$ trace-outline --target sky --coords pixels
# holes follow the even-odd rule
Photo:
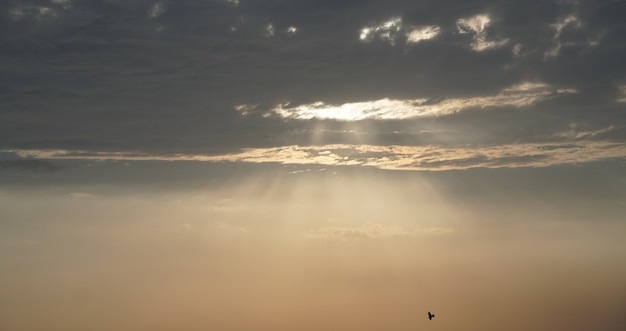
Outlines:
[[[626,21],[625,0],[385,0],[3,0],[0,9],[0,330],[155,330],[346,330],[626,330]]]

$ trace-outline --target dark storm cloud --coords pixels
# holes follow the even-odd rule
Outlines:
[[[101,151],[141,151],[153,153],[230,153],[246,147],[268,147],[295,144],[345,143],[392,144],[498,144],[516,141],[549,141],[563,139],[568,132],[574,135],[605,130],[604,139],[624,141],[624,130],[624,118],[624,103],[618,103],[620,86],[626,84],[624,35],[626,24],[618,13],[625,7],[623,1],[244,1],[171,1],[13,0],[0,3],[1,24],[0,35],[0,144],[1,148]],[[518,108],[505,106],[490,110],[474,109],[435,118],[348,123],[320,120],[292,120],[264,114],[280,103],[303,104],[320,101],[337,104],[379,100],[383,98],[444,100],[495,96],[506,87],[525,82],[542,82],[555,89],[571,89],[577,92]],[[394,18],[400,19],[389,38],[358,39],[363,28],[379,26]],[[439,28],[437,36],[409,45],[407,33],[425,25]],[[490,18],[483,30],[460,33],[458,20],[470,20],[480,14]],[[506,42],[496,47],[475,51],[471,44],[477,40]],[[234,108],[239,105],[254,105],[258,111],[244,116]]]

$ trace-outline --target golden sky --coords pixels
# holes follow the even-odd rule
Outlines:
[[[626,44],[623,0],[331,0],[4,0],[0,2],[0,331],[404,331],[425,330],[528,331],[626,331]]]
[[[538,193],[507,183],[481,183],[487,175],[495,181],[527,175],[519,169],[506,174],[480,173],[420,173],[341,169],[309,168],[298,171],[279,165],[280,170],[242,172],[240,177],[229,176],[207,187],[150,186],[150,182],[118,184],[41,185],[37,191],[20,189],[1,192],[0,215],[3,220],[0,259],[2,266],[0,320],[3,330],[216,330],[381,330],[494,330],[615,329],[622,324],[626,290],[626,246],[622,217],[625,203],[611,198],[591,197],[576,184],[567,193],[549,187],[573,174],[544,183],[535,178],[523,185],[533,187]],[[214,169],[191,176],[205,185]],[[429,310],[437,315],[431,322],[425,316]],[[108,165],[127,171],[132,165]]]

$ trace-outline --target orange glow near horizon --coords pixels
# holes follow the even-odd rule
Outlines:
[[[619,266],[624,246],[608,234],[617,227],[588,231],[574,226],[576,222],[537,201],[524,202],[533,208],[525,216],[535,220],[517,224],[514,231],[498,219],[512,216],[515,206],[470,205],[449,197],[444,188],[422,176],[389,178],[383,173],[364,176],[341,176],[323,171],[317,174],[308,172],[268,177],[247,177],[236,184],[219,190],[133,194],[116,197],[86,192],[70,192],[63,196],[18,197],[3,193],[2,213],[16,220],[12,242],[4,241],[1,320],[6,329],[29,329],[76,330],[80,328],[130,330],[214,329],[263,330],[326,329],[361,330],[431,328],[438,329],[522,330],[544,322],[556,327],[592,322],[571,316],[574,310],[608,318],[616,313],[599,308],[620,302],[626,268]],[[423,315],[431,309],[438,317],[430,325]],[[42,318],[31,320],[26,316],[35,313]],[[60,211],[56,216],[46,216],[52,209]],[[531,320],[527,317],[536,313],[539,306],[541,313]],[[512,320],[521,321],[516,325],[506,324]]]

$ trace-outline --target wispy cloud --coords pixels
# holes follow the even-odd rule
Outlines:
[[[560,40],[561,35],[564,29],[569,27],[576,28],[580,28],[582,23],[579,18],[572,14],[567,16],[560,19],[555,23],[550,26],[554,28],[555,32],[553,37],[555,44],[553,47],[544,53],[544,58],[555,57],[559,55],[562,44]]]
[[[549,26],[554,29],[553,42],[553,46],[544,53],[544,60],[558,57],[561,51],[564,46],[576,46],[588,48],[598,46],[606,31],[599,30],[594,31],[589,29],[586,23],[574,11],[566,16],[562,16],[554,23]],[[564,35],[564,32],[572,32],[576,30],[576,34]]]
[[[583,130],[579,129],[576,125],[572,125],[569,130],[559,132],[549,137],[552,138],[559,138],[571,140],[588,139],[593,138],[616,131],[625,129],[626,126],[620,126],[612,125],[608,127],[594,130]]]
[[[153,4],[148,11],[148,17],[153,18],[157,18],[166,12],[166,9],[164,4],[159,2],[154,4]]]
[[[432,39],[438,36],[441,31],[440,27],[435,25],[423,26],[405,26],[401,17],[393,17],[383,23],[368,25],[360,30],[359,39],[360,41],[368,43],[376,40],[387,42],[393,46],[400,39],[404,41],[407,45],[412,44],[416,44],[420,42]]]
[[[432,39],[439,35],[441,30],[439,26],[424,26],[420,27],[414,27],[409,30],[406,35],[407,39],[407,44],[415,44],[423,41]]]
[[[380,24],[375,24],[367,26],[361,29],[359,39],[364,42],[369,42],[375,40],[380,40],[388,42],[392,45],[396,44],[395,43],[395,39],[402,28],[402,19],[399,17],[394,17]]]
[[[574,15],[570,15],[568,16],[560,19],[555,23],[551,26],[555,29],[555,32],[554,39],[558,39],[561,35],[562,32],[566,27],[571,26],[575,28],[580,28],[581,24],[581,22],[579,18]]]
[[[31,4],[27,3],[25,4],[18,2],[16,6],[8,9],[9,18],[10,16],[13,21],[20,21],[29,18],[33,18],[38,21],[41,21],[45,19],[51,19],[56,18],[59,14],[61,12],[72,8],[72,0],[51,0],[47,3],[43,2],[36,2],[36,4]]]
[[[181,154],[171,155],[156,155],[128,152],[108,153],[104,152],[94,153],[75,151],[11,150],[16,154],[26,157],[45,159],[119,160],[136,161],[177,161],[266,163],[341,166],[360,166],[391,170],[427,171],[458,170],[476,168],[499,168],[544,167],[567,164],[580,164],[611,159],[626,159],[626,144],[604,141],[580,141],[552,143],[525,143],[478,147],[412,146],[401,146],[347,145],[343,144],[316,146],[286,146],[250,149],[237,153],[218,155]]]
[[[323,227],[309,230],[308,237],[316,239],[339,240],[346,241],[344,240],[365,239],[373,239],[389,237],[399,237],[412,236],[412,233],[400,227],[389,226],[385,226],[378,224],[369,224],[364,226],[354,227],[343,227],[339,226]]]
[[[280,104],[269,111],[283,118],[291,118],[303,120],[314,119],[329,119],[349,121],[355,121],[367,119],[378,119],[383,120],[441,116],[455,113],[473,108],[522,107],[528,106],[551,97],[565,94],[576,93],[574,89],[558,89],[542,83],[523,83],[502,90],[498,95],[467,98],[454,98],[439,100],[432,100],[424,98],[405,100],[379,99],[381,100],[355,102],[340,104],[328,104],[322,101],[309,104],[295,105],[288,103]],[[251,106],[239,105],[237,109],[243,112],[251,109]]]
[[[10,17],[15,21],[19,21],[28,17],[31,17],[40,20],[47,18],[52,18],[57,17],[58,13],[54,8],[43,6],[23,6],[21,7],[16,7],[9,10]]]
[[[274,23],[270,23],[265,27],[266,35],[267,37],[271,37],[275,35],[275,28],[273,24]]]
[[[94,198],[95,196],[94,194],[86,192],[70,192],[68,195],[71,197],[81,199],[85,199]]]
[[[402,227],[377,224],[368,224],[364,225],[351,227],[345,226],[330,226],[311,229],[308,231],[307,236],[313,239],[336,240],[344,241],[353,240],[362,240],[386,238],[401,237],[412,237],[421,234],[436,235],[453,233],[455,229],[447,227],[413,228],[406,229]]]
[[[480,52],[486,50],[503,46],[508,43],[508,39],[488,40],[486,34],[491,21],[491,19],[488,15],[483,14],[465,18],[457,19],[457,29],[460,34],[472,34],[472,41],[470,45],[474,51]]]
[[[59,5],[64,9],[68,9],[72,7],[72,3],[71,0],[52,0],[52,3]]]
[[[619,95],[617,101],[619,103],[626,103],[626,85],[622,85],[618,87],[619,91]]]
[[[261,149],[252,149],[241,153],[211,157],[215,161],[248,162],[273,162],[285,164],[355,165],[392,170],[427,170],[431,171],[446,170],[458,170],[474,168],[506,168],[529,167],[546,167],[565,164],[578,164],[609,159],[626,159],[626,145],[619,143],[605,142],[580,141],[575,143],[541,143],[513,144],[473,148],[469,147],[409,146],[333,145],[300,147],[302,146],[289,146]]]

